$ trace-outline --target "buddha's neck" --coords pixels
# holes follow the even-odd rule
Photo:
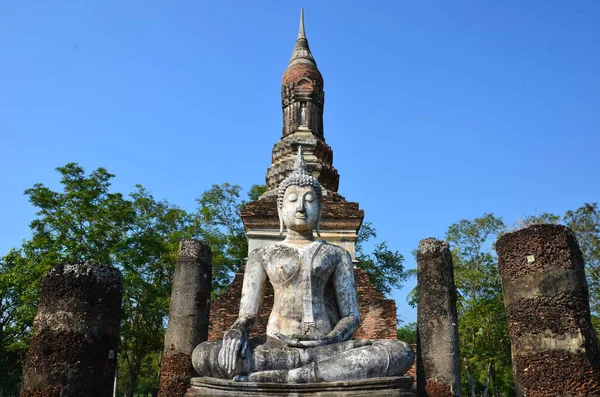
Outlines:
[[[291,244],[298,245],[304,245],[310,243],[314,241],[313,231],[311,230],[307,232],[299,232],[292,230],[288,229],[286,238],[285,238],[284,242]]]

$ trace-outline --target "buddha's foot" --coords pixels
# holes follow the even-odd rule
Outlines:
[[[288,370],[276,370],[260,371],[252,373],[244,377],[240,377],[239,381],[260,382],[283,383],[309,383],[316,382],[315,369],[315,363],[312,363],[296,369]]]
[[[245,377],[246,381],[253,382],[260,382],[283,383],[288,383],[288,370],[270,370],[266,371],[262,371],[251,373]]]

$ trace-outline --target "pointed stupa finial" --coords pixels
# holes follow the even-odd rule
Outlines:
[[[304,10],[305,9],[301,8],[300,17],[300,24],[299,28],[298,39],[306,39],[306,37],[304,25]]]
[[[289,65],[300,63],[312,64],[312,65],[316,66],[316,63],[311,53],[306,36],[305,32],[304,21],[304,11],[305,10],[301,9],[300,18],[300,23],[298,36]]]
[[[294,168],[295,173],[308,175],[308,174],[304,160],[303,154],[302,147],[301,145],[298,145],[298,149],[297,156]]]

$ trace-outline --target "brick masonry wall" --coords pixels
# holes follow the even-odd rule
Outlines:
[[[361,314],[361,325],[354,335],[354,339],[397,339],[396,305],[394,300],[385,299],[382,294],[375,289],[364,270],[355,268],[355,274]],[[243,281],[244,268],[240,270],[221,297],[212,301],[209,322],[209,340],[221,339],[224,333],[233,323],[237,319]],[[265,291],[265,295],[255,328],[251,336],[265,335],[266,327],[273,303],[273,289],[269,282]]]

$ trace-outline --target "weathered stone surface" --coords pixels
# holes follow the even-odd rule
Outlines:
[[[591,324],[587,286],[585,278],[583,258],[575,237],[567,227],[558,225],[535,225],[500,237],[496,244],[499,260],[499,271],[501,278],[510,337],[513,371],[519,396],[600,396],[600,355],[595,334]]]
[[[381,292],[376,290],[363,269],[355,268],[354,271],[361,315],[361,324],[354,335],[354,339],[397,339],[396,328],[397,323],[395,300],[385,299]],[[244,267],[237,272],[233,281],[227,288],[220,297],[211,302],[211,308],[208,340],[215,340],[223,337],[224,333],[234,323],[238,316],[244,273]],[[270,283],[266,285],[264,299],[255,324],[255,328],[250,335],[257,336],[265,334],[267,322],[273,306],[273,289]]]
[[[163,356],[161,364],[160,381],[158,396],[162,396],[166,397],[173,396],[184,396],[190,385],[190,380],[194,372],[191,360],[191,354],[180,353],[176,354],[168,352],[165,352]]]
[[[170,397],[182,397],[189,386],[189,379],[195,374],[191,362],[191,354],[196,345],[208,339],[208,323],[210,307],[211,277],[211,252],[208,246],[195,239],[181,240],[179,251],[179,256],[174,275],[168,326],[166,331],[164,353],[161,367],[159,396]]]
[[[192,378],[192,388],[187,392],[186,397],[224,397],[235,396],[239,397],[262,396],[301,397],[325,396],[354,397],[388,396],[393,397],[416,397],[411,387],[412,383],[412,377],[377,378],[355,381],[331,382],[307,384],[296,384],[260,383],[252,382],[242,383],[214,378],[201,378]]]
[[[39,306],[34,322],[34,335],[27,355],[21,397],[35,396],[112,396],[121,314],[122,280],[120,272],[114,268],[88,263],[82,264],[60,264],[51,269],[43,279]]]
[[[419,396],[436,397],[449,397],[461,395],[460,382],[460,362],[458,332],[458,321],[456,305],[456,291],[454,283],[454,272],[451,254],[448,243],[432,238],[428,238],[421,241],[417,252],[418,274],[418,305],[417,322],[418,326],[417,367],[417,389]]]
[[[287,231],[284,241],[259,247],[250,253],[244,275],[238,317],[220,340],[205,342],[197,346],[192,355],[192,364],[201,376],[231,379],[247,382],[302,383],[315,383],[398,376],[402,375],[412,366],[414,355],[409,345],[399,340],[350,340],[360,324],[360,311],[351,255],[345,249],[313,238],[322,210],[322,191],[319,182],[308,173],[299,147],[295,169],[280,185],[277,204],[278,214]],[[260,338],[252,338],[268,283],[273,287],[273,306],[268,318],[265,335]]]

